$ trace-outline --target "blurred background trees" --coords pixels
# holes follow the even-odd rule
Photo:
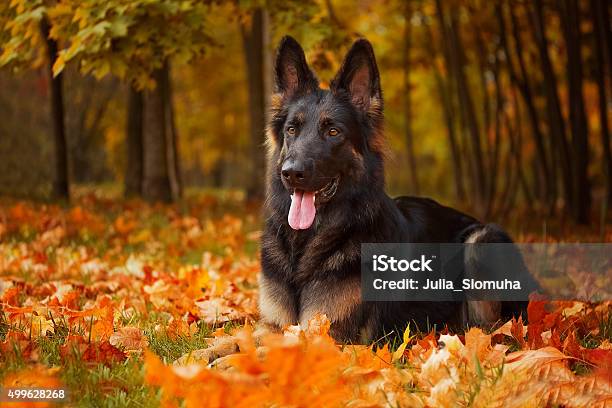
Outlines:
[[[559,217],[581,223],[605,223],[612,191],[609,121],[612,110],[610,5],[604,0],[408,0],[313,0],[294,2],[274,0],[226,1],[154,0],[11,0],[0,5],[0,189],[3,194],[69,198],[69,184],[121,182],[127,195],[165,201],[179,200],[184,187],[237,188],[256,201],[263,197],[265,110],[272,87],[270,61],[279,38],[289,33],[302,42],[310,62],[325,86],[353,40],[363,35],[373,42],[380,67],[385,95],[387,137],[392,155],[387,167],[387,181],[392,194],[419,193],[472,211],[482,217],[499,219],[520,209],[543,218]]]

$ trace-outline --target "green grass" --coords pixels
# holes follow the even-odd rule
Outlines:
[[[65,336],[55,335],[47,335],[34,341],[37,351],[37,363],[49,367],[60,366],[59,376],[68,389],[71,406],[82,407],[157,407],[161,398],[156,388],[144,384],[144,368],[141,356],[135,355],[128,358],[125,362],[106,365],[83,362],[79,357],[63,359],[60,354],[60,347],[65,343]],[[165,334],[147,330],[145,332],[149,340],[149,349],[159,356],[165,363],[171,363],[188,352],[207,347],[206,336],[211,334],[208,327],[202,326],[195,334],[189,337],[185,336],[171,337]],[[32,366],[32,361],[24,358],[16,348],[14,353],[2,356],[0,360],[0,379],[9,374]],[[153,328],[153,319],[147,323]]]
[[[39,364],[48,367],[61,367],[58,375],[68,389],[70,402],[70,406],[83,407],[155,407],[159,405],[160,395],[156,388],[144,384],[144,369],[142,357],[138,355],[131,356],[123,363],[112,363],[108,365],[83,362],[78,355],[68,358],[61,358],[60,347],[65,343],[67,332],[63,330],[63,322],[57,320],[54,334],[49,333],[32,341],[38,353],[35,360],[25,358],[18,348],[13,348],[13,352],[0,356],[0,379],[11,373]],[[150,313],[145,319],[141,314],[128,317],[122,316],[123,322],[144,327],[144,331],[149,341],[149,349],[159,356],[165,363],[171,363],[186,353],[206,347],[211,331],[206,325],[200,324],[196,333],[191,336],[169,336],[163,331],[155,331],[155,325],[161,323],[163,328],[166,318],[156,313]],[[0,315],[0,340],[4,341],[9,326],[2,312]],[[228,332],[237,325],[227,324],[223,327]]]
[[[173,362],[183,355],[190,352],[207,347],[207,341],[205,337],[211,332],[207,328],[203,328],[190,337],[184,336],[179,336],[172,338],[165,334],[157,334],[149,335],[149,348],[165,362],[168,363]]]
[[[77,362],[69,364],[62,371],[61,378],[68,387],[71,404],[78,407],[159,407],[159,392],[153,388],[144,385],[144,368],[139,358],[130,358],[124,362],[109,367],[104,365],[89,366],[85,364]]]

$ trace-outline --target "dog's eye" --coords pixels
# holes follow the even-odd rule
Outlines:
[[[296,131],[296,128],[293,126],[288,126],[286,130],[287,134],[291,136],[295,135]]]
[[[330,128],[328,131],[328,135],[334,137],[338,135],[340,133],[338,129],[334,128]]]

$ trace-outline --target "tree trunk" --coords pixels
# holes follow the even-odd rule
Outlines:
[[[265,152],[264,148],[265,136],[265,93],[264,60],[265,56],[264,45],[264,9],[256,8],[252,13],[250,24],[241,24],[241,29],[247,73],[249,104],[249,124],[251,166],[248,172],[249,176],[247,187],[247,197],[251,200],[261,200],[265,194],[263,170],[265,166]]]
[[[124,193],[125,197],[142,196],[143,188],[143,111],[143,93],[130,86],[128,92],[128,108],[126,130],[126,146],[127,158],[124,181]]]
[[[487,194],[488,212],[491,213],[495,211],[495,201],[497,193],[498,178],[498,173],[500,166],[501,139],[502,121],[504,115],[503,108],[505,102],[499,76],[500,63],[497,50],[494,54],[494,63],[492,67],[493,77],[495,88],[495,101],[494,124],[494,140],[489,153],[489,181]],[[506,177],[511,179],[511,174],[507,172]]]
[[[447,26],[442,5],[440,0],[436,0],[436,5],[441,26],[444,31],[445,37],[449,43],[451,66],[453,75],[456,81],[461,107],[464,113],[464,123],[469,133],[471,142],[470,144],[472,157],[470,159],[473,168],[476,199],[476,210],[480,215],[484,214],[486,183],[479,127],[470,90],[464,70],[466,60],[459,32],[458,19],[458,11],[455,5],[451,7],[449,22]]]
[[[52,193],[55,198],[69,200],[70,196],[69,191],[69,177],[67,147],[66,134],[64,120],[64,111],[62,82],[63,74],[61,73],[54,77],[52,68],[58,57],[58,45],[56,41],[49,37],[50,28],[47,18],[41,19],[41,33],[46,42],[48,54],[48,70],[50,85],[50,99],[53,127],[53,132],[55,144],[55,177],[52,188]]]
[[[181,198],[183,191],[182,180],[179,156],[179,143],[177,130],[176,126],[173,99],[173,93],[171,77],[171,71],[169,62],[166,62],[166,66],[163,83],[164,87],[166,126],[166,134],[167,148],[166,152],[168,159],[172,194],[174,198]]]
[[[412,111],[410,95],[411,91],[410,78],[411,63],[410,59],[411,39],[411,25],[410,20],[412,16],[411,4],[410,1],[406,1],[404,11],[404,44],[403,57],[404,79],[404,112],[405,138],[408,160],[410,171],[411,189],[416,195],[420,195],[420,190],[418,176],[418,170],[414,148],[414,135],[412,131]]]
[[[144,91],[143,140],[144,153],[143,168],[143,197],[147,200],[153,202],[157,201],[172,202],[178,198],[180,191],[177,171],[178,167],[176,148],[176,136],[173,131],[171,102],[169,84],[169,65],[166,63],[152,74],[157,86],[152,90]]]
[[[591,199],[590,182],[588,176],[588,163],[589,159],[588,142],[588,131],[583,96],[583,80],[581,50],[581,37],[578,4],[576,0],[563,0],[559,3],[563,33],[567,49],[567,73],[569,88],[569,114],[572,132],[573,161],[574,165],[574,188],[576,200],[573,215],[576,222],[585,224],[589,222]]]
[[[605,187],[605,193],[603,207],[607,209],[612,198],[612,157],[610,145],[610,137],[607,110],[606,79],[604,74],[611,69],[609,57],[606,53],[610,51],[606,46],[607,14],[607,3],[603,0],[591,0],[590,5],[594,34],[594,47],[596,60],[595,65],[595,73],[598,92],[599,106],[600,130],[603,160],[602,163]],[[606,61],[608,65],[608,70],[606,70]]]
[[[488,44],[483,35],[483,31],[480,23],[478,19],[477,11],[473,5],[468,5],[469,14],[477,53],[480,91],[484,110],[483,115],[484,157],[483,162],[488,174],[485,196],[485,214],[490,215],[495,204],[495,193],[498,179],[497,174],[500,137],[500,116],[503,100],[498,78],[498,70],[497,49],[492,52],[489,51]],[[492,73],[496,89],[494,102],[489,93],[487,82],[487,72]],[[493,126],[493,141],[490,140]],[[493,114],[494,124],[491,124]],[[495,109],[493,110],[493,103],[495,103]],[[491,64],[491,58],[495,60]]]
[[[512,53],[509,46],[506,34],[506,26],[502,4],[497,4],[495,8],[498,22],[500,29],[500,42],[507,60],[507,66],[512,83],[517,87],[525,104],[531,129],[532,136],[534,140],[538,157],[538,167],[536,168],[534,180],[537,184],[543,184],[544,186],[540,195],[540,200],[545,201],[551,197],[550,189],[547,185],[550,180],[550,175],[546,151],[544,145],[544,137],[541,130],[531,88],[529,83],[524,60],[522,54],[522,43],[515,18],[512,19],[512,30],[515,46],[515,53],[517,57],[521,74],[520,78],[512,60]],[[541,190],[536,186],[535,191]]]
[[[475,41],[478,61],[478,76],[481,96],[483,101],[482,104],[484,109],[483,116],[483,133],[485,137],[485,145],[488,154],[490,152],[489,134],[491,129],[492,103],[487,87],[487,83],[486,74],[487,70],[491,70],[490,58],[491,53],[488,51],[486,41],[483,37],[482,29],[477,17],[477,11],[472,7],[468,6],[470,18],[473,20],[470,22],[473,32],[473,40]]]
[[[453,168],[453,172],[456,196],[459,201],[465,201],[466,197],[465,188],[463,182],[463,172],[461,156],[456,133],[454,118],[455,116],[451,97],[450,84],[445,81],[440,71],[435,63],[437,57],[434,45],[433,35],[429,24],[425,22],[425,33],[429,47],[427,47],[432,65],[437,91],[442,105],[444,118],[446,125]],[[448,68],[449,64],[446,51],[444,54],[444,61]]]
[[[550,129],[551,143],[551,157],[556,149],[560,162],[561,171],[563,176],[564,198],[566,203],[566,207],[570,212],[574,206],[575,193],[573,187],[572,165],[573,165],[567,139],[565,121],[562,114],[561,105],[557,89],[558,87],[556,78],[550,58],[548,48],[548,42],[545,31],[545,22],[543,8],[541,0],[534,1],[534,10],[529,11],[542,66],[543,72],[543,78],[547,103],[546,102],[548,124]],[[554,167],[554,159],[550,165]]]
[[[511,130],[510,122],[508,119],[507,129],[514,134],[510,138],[512,153],[515,159],[516,166],[519,183],[523,193],[527,207],[528,208],[532,208],[534,196],[531,191],[523,172],[522,157],[522,124],[521,117],[522,117],[520,109],[519,102],[514,89],[512,89],[511,92],[513,108],[516,113],[516,119],[514,125],[515,132]],[[507,211],[510,211],[510,206]],[[516,139],[514,136],[515,133]]]
[[[69,171],[73,176],[72,181],[76,183],[91,182],[90,158],[88,157],[89,149],[94,137],[87,132],[87,123],[96,96],[94,92],[86,92],[83,98],[76,98],[77,102],[66,108],[71,113],[66,119],[65,123],[68,154],[71,160]],[[95,86],[95,80],[92,76],[83,78],[83,88],[88,90]],[[68,103],[75,98],[68,91],[66,95]]]
[[[518,99],[515,90],[519,91],[527,109],[532,136],[534,140],[543,139],[538,121],[537,113],[531,97],[531,90],[528,82],[523,81],[519,78],[513,62],[506,33],[506,27],[504,13],[502,4],[497,3],[495,7],[495,11],[499,27],[500,37],[500,46],[503,51],[506,58],[506,64],[512,85],[510,91],[511,101],[515,114],[515,118],[512,122],[506,115],[506,128],[509,134],[510,149],[510,153],[514,159],[517,176],[518,187],[522,190],[525,204],[529,209],[533,208],[533,202],[539,197],[531,191],[538,191],[538,185],[541,181],[542,175],[546,169],[542,161],[539,161],[539,166],[534,169],[534,189],[530,188],[527,179],[523,170],[522,150],[522,125],[521,121],[522,115]],[[502,202],[502,213],[506,213],[512,210],[511,200]],[[520,45],[517,49],[521,49]]]

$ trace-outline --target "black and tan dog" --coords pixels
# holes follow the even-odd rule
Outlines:
[[[332,322],[331,334],[339,341],[368,342],[376,339],[384,333],[413,321],[423,329],[429,324],[446,325],[491,322],[518,312],[525,304],[490,302],[474,302],[468,306],[455,302],[362,302],[360,285],[360,243],[408,242],[512,242],[507,234],[493,225],[483,225],[473,218],[429,199],[409,197],[389,198],[384,190],[383,102],[378,69],[371,44],[363,38],[355,42],[328,90],[321,89],[317,79],[308,66],[301,46],[292,37],[285,37],[279,47],[275,64],[276,84],[268,130],[268,184],[265,227],[261,251],[260,310],[263,322],[279,327],[306,322],[317,312],[325,313]]]

